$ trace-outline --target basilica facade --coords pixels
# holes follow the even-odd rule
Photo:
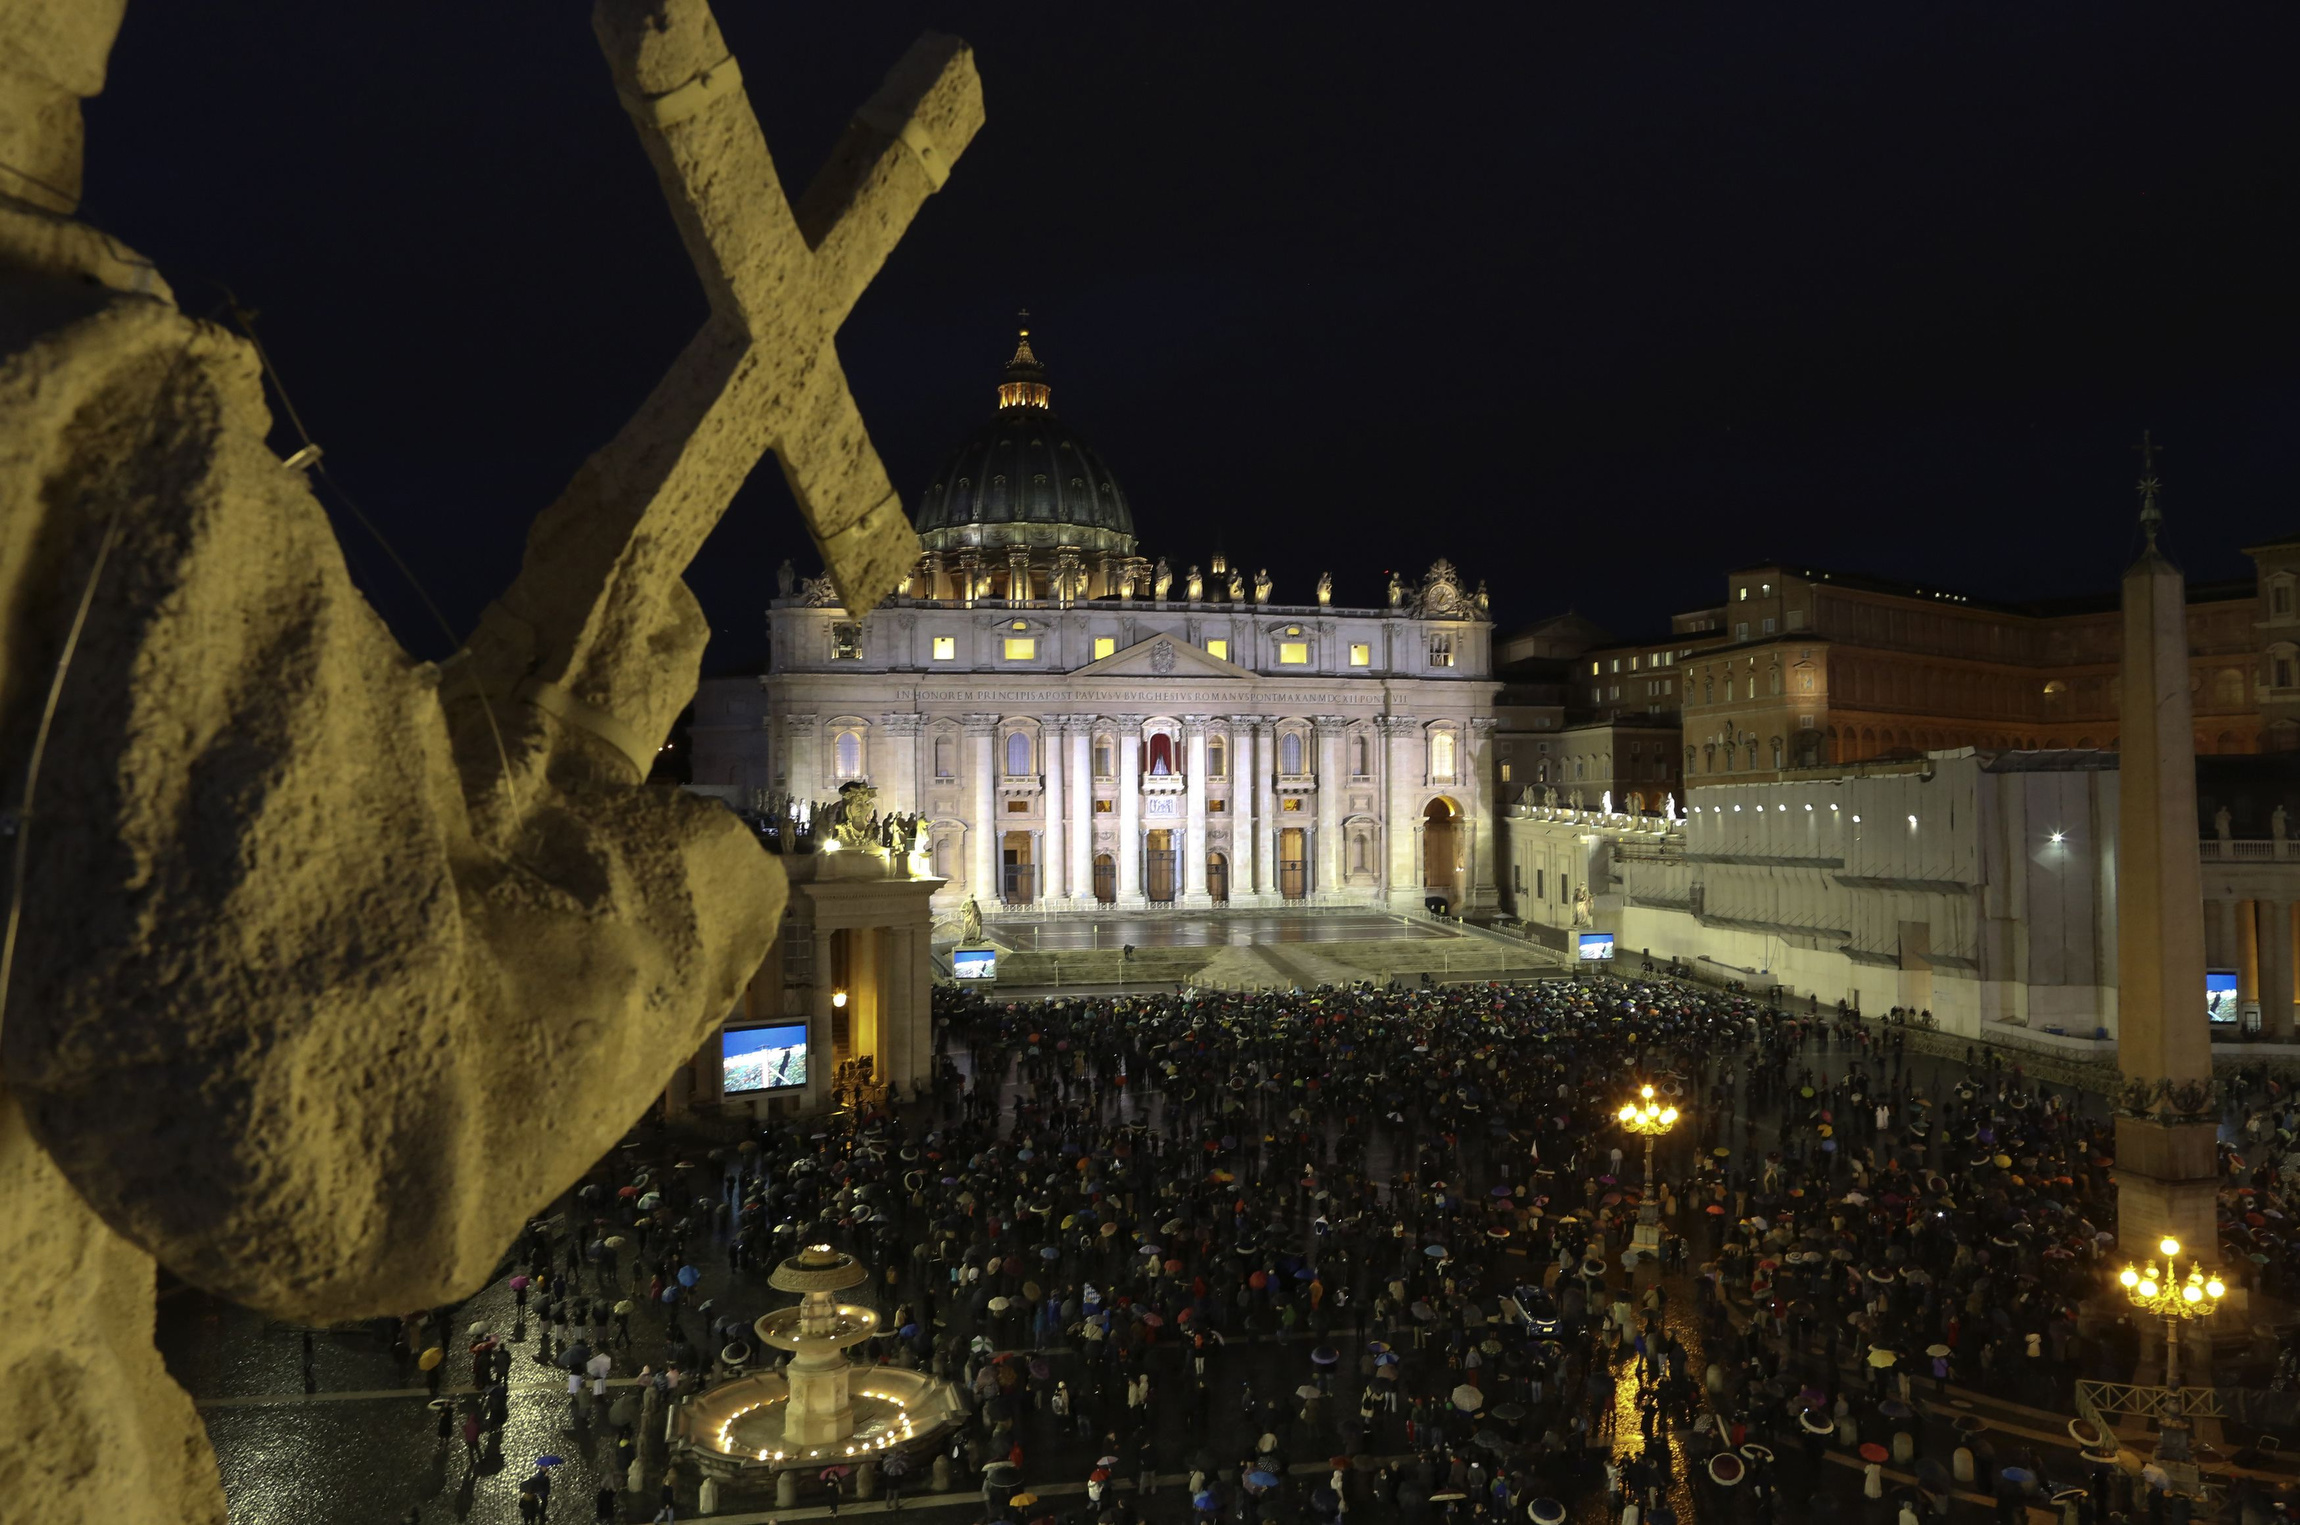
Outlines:
[[[922,558],[896,595],[861,619],[843,610],[827,581],[782,575],[770,610],[772,663],[765,675],[705,681],[691,729],[694,783],[741,809],[762,809],[773,796],[826,800],[852,780],[874,786],[879,808],[924,816],[929,860],[945,910],[973,899],[988,916],[1026,911],[1352,904],[1414,910],[1441,896],[1455,912],[1494,904],[1491,631],[1483,586],[1471,592],[1442,560],[1414,585],[1392,575],[1381,607],[1340,608],[1322,577],[1312,603],[1279,603],[1270,578],[1211,557],[1182,571],[1139,552],[1131,505],[1099,455],[1051,409],[1051,388],[1025,334],[999,386],[995,417],[950,455],[918,502]]]

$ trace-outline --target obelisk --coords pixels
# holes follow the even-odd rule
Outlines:
[[[2141,522],[2147,546],[2123,578],[2118,837],[2116,875],[2119,1069],[2125,1081],[2115,1124],[2119,1243],[2127,1257],[2156,1259],[2158,1241],[2168,1234],[2193,1248],[2215,1245],[2216,1106],[2205,1001],[2205,960],[2184,577],[2156,546],[2161,519],[2152,445],[2144,435]]]

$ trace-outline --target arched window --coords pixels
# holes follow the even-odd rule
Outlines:
[[[1353,775],[1359,777],[1370,777],[1370,764],[1369,747],[1367,739],[1362,736],[1353,739],[1354,757]]]
[[[1222,779],[1227,777],[1226,760],[1226,744],[1220,737],[1209,738],[1207,751],[1208,763],[1207,771],[1210,778]]]
[[[1008,734],[1006,748],[1006,771],[1009,776],[1018,777],[1028,775],[1031,771],[1031,744],[1028,734],[1020,731]]]
[[[1777,665],[1769,668],[1769,692],[1778,696],[1782,691],[1782,677],[1781,670]]]
[[[1772,766],[1777,772],[1782,766],[1784,746],[1782,737],[1776,736],[1771,739]]]
[[[843,779],[858,778],[862,772],[862,744],[860,734],[851,730],[838,732],[834,745],[836,775]]]
[[[956,852],[956,838],[950,835],[944,835],[934,838],[932,859],[934,876],[947,880],[953,878],[953,868]]]
[[[1442,730],[1432,733],[1430,741],[1430,773],[1435,778],[1452,778],[1455,771],[1455,738],[1451,732]]]
[[[1586,779],[1586,759],[1577,756],[1573,761],[1573,776],[1576,781],[1582,781]]]
[[[1368,871],[1368,856],[1369,840],[1367,836],[1361,833],[1353,837],[1353,871],[1362,873]]]
[[[934,776],[939,779],[949,779],[955,777],[956,744],[953,738],[939,735],[934,742]]]
[[[1150,736],[1148,747],[1148,773],[1153,776],[1167,776],[1173,774],[1172,746],[1170,737],[1163,731]]]
[[[1289,775],[1299,775],[1303,770],[1302,763],[1303,755],[1302,738],[1298,732],[1288,732],[1280,740],[1280,772]]]
[[[1096,737],[1093,746],[1093,770],[1096,777],[1106,778],[1113,776],[1113,749],[1111,741],[1107,736]]]

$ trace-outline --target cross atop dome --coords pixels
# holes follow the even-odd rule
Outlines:
[[[999,387],[1000,409],[1028,407],[1050,409],[1051,390],[1046,380],[1046,371],[1030,346],[1029,311],[1025,308],[1018,313],[1019,327],[1017,348],[1005,367],[1006,380]]]

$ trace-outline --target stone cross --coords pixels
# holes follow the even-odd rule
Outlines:
[[[534,524],[518,580],[487,613],[450,688],[526,700],[511,728],[540,728],[532,709],[608,745],[643,776],[660,737],[692,691],[693,667],[666,684],[666,667],[698,661],[707,630],[681,575],[762,453],[774,451],[848,612],[867,613],[916,561],[919,544],[870,440],[833,350],[833,335],[929,194],[938,189],[984,119],[979,79],[964,43],[932,33],[919,39],[863,108],[796,206],[788,202],[737,67],[704,0],[598,0],[592,24],[706,290],[711,315],[638,410]],[[473,727],[459,715],[459,745]]]

